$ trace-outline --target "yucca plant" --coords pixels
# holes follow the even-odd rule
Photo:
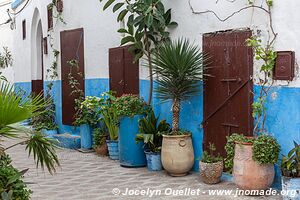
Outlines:
[[[197,46],[192,44],[186,39],[180,39],[170,42],[164,43],[154,54],[153,62],[154,64],[154,72],[158,77],[156,81],[158,85],[155,91],[157,93],[157,97],[163,101],[167,101],[172,100],[172,134],[176,135],[180,133],[179,128],[179,118],[180,114],[181,102],[199,93],[201,89],[201,83],[203,80],[205,67],[204,63],[208,60],[208,56],[203,54]]]
[[[23,121],[41,114],[41,113],[46,111],[43,109],[47,103],[41,95],[37,95],[25,97],[23,96],[22,92],[14,91],[13,86],[9,83],[4,81],[0,81],[0,153],[1,155],[5,153],[5,151],[19,144],[24,143],[26,144],[26,149],[29,153],[29,157],[32,154],[36,163],[37,167],[46,168],[52,174],[55,170],[56,166],[59,166],[58,158],[56,154],[55,147],[55,140],[49,138],[41,133],[19,125],[19,123]],[[20,140],[22,141],[9,147],[5,147],[1,146],[1,142],[3,138],[11,138]]]

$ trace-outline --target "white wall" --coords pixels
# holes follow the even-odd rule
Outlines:
[[[10,28],[10,22],[9,24],[1,25],[0,26],[0,52],[3,52],[3,47],[8,47],[8,48],[11,52],[13,48],[12,41],[13,41],[12,32]],[[0,0],[0,24],[6,22],[9,18],[7,12],[7,10],[8,8],[9,10],[11,1],[9,0]],[[11,67],[9,67],[5,69],[0,69],[1,72],[3,72],[3,74],[9,81],[13,82],[14,74],[13,68]],[[14,55],[12,55],[13,57],[14,59]]]
[[[102,6],[98,0],[83,1],[79,0],[64,0],[64,5],[63,18],[66,23],[66,25],[59,21],[54,20],[54,31],[51,31],[52,37],[55,38],[54,43],[54,48],[60,50],[60,31],[74,29],[84,27],[84,42],[85,64],[85,78],[108,78],[108,48],[119,46],[120,36],[116,31],[119,27],[119,25],[116,21],[116,15],[111,13],[110,11],[105,12],[101,12]],[[35,55],[35,49],[31,48],[31,43],[32,25],[33,27],[32,21],[34,10],[38,10],[42,23],[43,33],[43,37],[47,36],[50,33],[47,29],[47,6],[52,0],[38,0],[34,1],[30,1],[29,5],[16,18],[17,28],[14,32],[14,50],[18,57],[17,61],[15,63],[16,71],[15,82],[27,82],[31,80],[31,74],[34,73],[31,69],[30,65],[35,63],[35,58],[30,55]],[[48,44],[49,55],[44,55],[44,72],[48,69],[53,61],[53,55]],[[26,40],[22,40],[22,36],[21,23],[25,18],[27,22],[27,36]],[[59,62],[59,77],[61,77],[60,72],[60,59]],[[29,70],[23,71],[24,67]],[[17,8],[22,8],[22,5]]]
[[[179,26],[174,30],[172,30],[172,38],[186,37],[193,41],[201,47],[202,45],[202,34],[210,32],[232,29],[250,28],[256,32],[259,30],[265,39],[268,35],[268,15],[262,10],[253,8],[242,11],[224,22],[219,21],[212,13],[198,14],[193,14],[191,7],[197,12],[212,10],[222,18],[225,18],[234,12],[248,5],[248,0],[238,0],[234,1],[222,0],[164,0],[166,6],[172,8],[173,19],[178,22]],[[120,36],[117,32],[119,25],[116,21],[116,14],[113,14],[110,10],[102,11],[103,3],[101,5],[98,0],[91,0],[87,1],[77,0],[64,0],[64,8],[63,17],[67,24],[57,23],[54,33],[55,43],[55,48],[60,49],[59,32],[63,30],[73,29],[83,27],[85,36],[85,70],[86,78],[108,78],[108,49],[120,45]],[[14,64],[16,71],[15,82],[31,81],[31,61],[30,57],[32,51],[30,38],[31,32],[31,25],[34,8],[38,9],[41,17],[44,38],[48,34],[47,29],[47,6],[52,0],[36,0],[30,2],[27,8],[16,17],[17,28],[14,32],[14,48],[15,60]],[[276,50],[292,50],[296,52],[296,60],[300,60],[300,42],[297,40],[300,35],[300,4],[299,0],[274,0],[273,17],[275,31],[279,34],[275,44]],[[23,19],[27,20],[27,38],[24,42],[21,37],[21,24]],[[53,58],[50,51],[48,55],[44,56],[44,68],[49,67]],[[298,65],[296,70],[297,75],[294,81],[288,85],[292,86],[300,86]],[[146,69],[141,69],[140,75],[143,80],[148,77]],[[279,81],[275,84],[287,85],[288,82]],[[256,0],[257,5],[263,4],[264,0]]]

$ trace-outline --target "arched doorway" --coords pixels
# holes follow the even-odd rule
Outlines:
[[[43,92],[43,42],[43,33],[42,24],[39,13],[38,9],[35,9],[32,22],[31,37],[31,77],[32,89],[32,93],[37,94],[39,94]]]

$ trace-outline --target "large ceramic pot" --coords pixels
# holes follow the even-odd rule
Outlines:
[[[233,176],[235,184],[241,189],[250,190],[264,190],[270,187],[274,180],[275,172],[273,164],[259,164],[258,162],[254,161],[252,157],[253,153],[252,148],[252,143],[236,143],[235,148],[234,162],[233,171]]]
[[[300,178],[294,178],[282,176],[282,194],[283,200],[300,200]]]
[[[190,170],[192,169],[194,162],[194,154],[192,142],[191,135],[163,135],[162,149],[161,154],[162,164],[165,170],[172,176],[183,176],[187,175]]]
[[[162,170],[161,157],[161,156],[160,152],[154,153],[156,152],[146,151],[145,151],[147,163],[147,167],[149,171],[158,171]]]
[[[119,160],[119,148],[118,141],[107,140],[106,142],[108,147],[109,157],[110,159],[115,160]]]
[[[220,179],[222,175],[223,169],[223,161],[221,161],[214,163],[206,163],[199,161],[200,172],[200,176],[201,176],[203,182],[207,184],[215,184],[220,182]]]
[[[138,124],[139,120],[144,116],[141,115],[137,115],[133,117],[125,117],[121,118],[120,122],[119,133],[119,155],[120,165],[124,167],[145,167],[147,163],[146,161],[146,157],[144,151],[144,144],[143,142],[137,143],[135,139],[139,131]]]

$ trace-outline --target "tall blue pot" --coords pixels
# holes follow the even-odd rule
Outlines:
[[[81,148],[84,149],[91,149],[92,147],[92,128],[87,124],[83,124],[81,125],[80,126],[81,143]]]
[[[141,142],[137,144],[135,140],[136,136],[139,132],[138,127],[138,121],[144,116],[140,115],[137,115],[131,118],[129,117],[124,117],[120,120],[119,137],[119,155],[120,165],[124,167],[142,167],[146,166],[146,157],[144,151],[144,143]]]

